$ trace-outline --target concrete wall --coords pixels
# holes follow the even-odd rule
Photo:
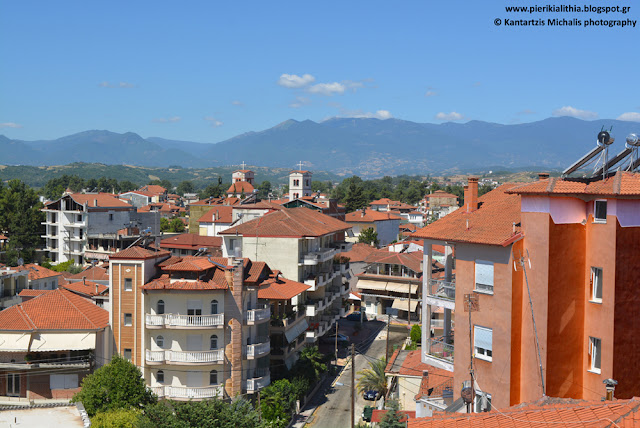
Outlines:
[[[400,220],[387,220],[383,221],[376,221],[375,223],[379,241],[379,246],[385,246],[398,239]]]
[[[300,275],[301,269],[297,266],[300,259],[300,239],[296,238],[271,238],[239,237],[242,241],[242,256],[255,261],[265,261],[272,270],[280,270],[285,278],[297,281],[301,280]],[[226,236],[224,241],[227,242]]]

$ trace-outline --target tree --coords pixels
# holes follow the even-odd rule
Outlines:
[[[176,193],[180,195],[180,196],[184,196],[185,193],[193,193],[195,190],[193,185],[191,181],[181,181],[176,188]]]
[[[71,402],[82,402],[88,414],[92,417],[98,413],[118,409],[140,409],[147,405],[155,403],[157,399],[146,386],[140,370],[133,364],[116,354],[110,363],[98,369],[92,374],[87,375],[82,382],[80,391],[73,396]]]
[[[358,242],[362,243],[371,244],[373,243],[376,246],[378,246],[379,242],[378,236],[376,231],[373,230],[373,228],[368,228],[361,231],[358,238]]]
[[[360,393],[371,390],[378,391],[379,396],[386,396],[387,390],[387,380],[385,375],[386,359],[382,359],[369,362],[369,368],[356,372],[360,377],[357,382],[356,387]]]
[[[359,177],[355,176],[350,178],[345,180],[345,181],[349,180],[349,182],[346,194],[344,198],[345,207],[347,212],[352,212],[365,207],[369,204],[365,197],[362,184],[362,181]]]
[[[327,372],[327,366],[325,362],[326,357],[324,354],[320,353],[317,346],[308,346],[301,351],[299,360],[294,366],[292,370],[292,374],[294,377],[301,376],[307,379],[311,383],[313,383],[320,379],[322,373]]]
[[[94,428],[136,428],[140,425],[141,411],[136,409],[115,409],[105,412],[98,412],[91,420],[91,426]]]
[[[272,186],[270,182],[266,180],[260,183],[257,187],[258,193],[258,197],[262,199],[267,199],[272,190]]]
[[[185,228],[184,224],[180,218],[173,218],[169,223],[169,232],[177,233],[181,233],[184,232]]]
[[[310,382],[306,379],[301,377],[297,377],[291,382],[287,379],[281,379],[276,381],[261,391],[261,412],[264,420],[269,421],[272,427],[283,427],[287,426],[295,409],[296,404],[296,400],[302,400],[310,387]]]
[[[20,180],[10,180],[7,187],[0,186],[0,232],[5,232],[9,238],[7,255],[7,264],[15,266],[19,258],[23,258],[25,263],[29,263],[34,260],[35,252],[41,241],[40,237],[44,232],[44,227],[41,223],[45,221],[45,214],[41,211],[42,205],[35,191]]]
[[[260,415],[246,399],[235,399],[231,403],[216,399],[209,399],[211,400],[181,402],[171,401],[162,401],[146,407],[140,424],[140,428],[179,428],[214,427],[219,428],[266,428],[267,424],[260,420]]]
[[[421,326],[418,324],[414,324],[411,329],[410,334],[410,336],[412,343],[417,344],[421,342],[422,333],[421,332]]]
[[[169,220],[163,217],[160,220],[160,230],[163,232],[168,232],[170,227]]]
[[[404,428],[406,425],[406,423],[400,421],[406,418],[406,414],[399,410],[399,404],[397,400],[391,400],[389,403],[389,408],[382,419],[380,423],[380,428]]]

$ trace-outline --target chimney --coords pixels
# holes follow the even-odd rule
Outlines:
[[[86,280],[86,276],[83,276],[82,279],[83,285],[86,285],[85,280]]]
[[[468,177],[468,186],[465,186],[465,203],[467,212],[472,212],[478,209],[478,177]]]
[[[549,173],[545,173],[543,172],[538,174],[538,180],[541,181],[547,179],[549,179]]]
[[[604,385],[605,383],[606,393],[606,401],[611,401],[614,399],[614,395],[615,387],[618,383],[617,381],[610,378],[603,380]]]
[[[99,293],[99,288],[97,282],[95,285],[95,294],[98,295]]]

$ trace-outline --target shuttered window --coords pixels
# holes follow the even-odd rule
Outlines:
[[[494,285],[494,264],[491,262],[479,260],[475,260],[475,289],[482,292],[493,293]]]
[[[485,360],[490,361],[492,360],[492,329],[484,327],[478,326],[474,326],[474,343],[475,357]]]

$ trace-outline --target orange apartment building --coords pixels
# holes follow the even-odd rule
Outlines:
[[[459,396],[463,381],[469,380],[471,346],[474,360],[476,405],[483,395],[498,409],[540,398],[544,393],[548,396],[595,400],[604,396],[603,380],[610,378],[617,380],[616,397],[629,398],[640,393],[640,368],[635,357],[640,346],[635,339],[639,330],[633,313],[637,302],[640,257],[640,173],[619,172],[602,180],[559,179],[541,173],[539,181],[527,184],[505,184],[478,198],[477,179],[470,178],[465,190],[465,206],[415,233],[414,237],[424,239],[425,263],[430,262],[432,246],[439,244],[455,249],[455,260],[450,256],[445,259],[445,273],[455,264],[455,277],[451,274],[446,282],[424,277],[423,333],[429,331],[427,311],[436,306],[455,309],[455,332],[451,337],[435,338],[423,336],[423,362],[454,371],[454,395]],[[471,295],[477,298],[478,310],[471,312],[471,330],[464,298]],[[542,375],[539,364],[525,271],[537,329]]]

